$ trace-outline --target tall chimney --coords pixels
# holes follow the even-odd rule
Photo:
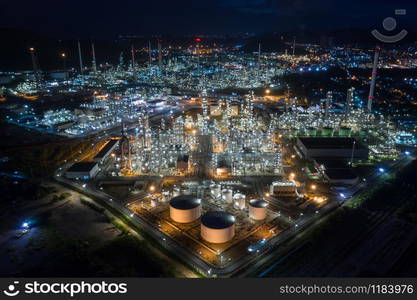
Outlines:
[[[135,51],[133,43],[131,47],[132,64],[132,69],[134,69],[135,65]]]
[[[83,65],[82,58],[81,49],[80,42],[78,39],[78,49],[79,59],[80,73],[83,73]]]
[[[296,55],[295,54],[295,47],[296,39],[294,36],[293,43],[292,52],[292,56]]]
[[[148,48],[149,60],[149,67],[151,66],[152,62],[151,46],[151,43],[149,40],[148,44]]]
[[[38,66],[35,54],[35,49],[32,47],[30,47],[29,50],[29,52],[31,56],[32,63],[33,69],[35,80],[38,84],[40,80],[40,75],[39,73]]]
[[[378,62],[380,52],[380,48],[376,46],[374,58],[372,71],[372,75],[369,93],[367,107],[368,112],[371,112],[372,110],[372,104],[374,97],[374,91],[375,89],[377,72]]]
[[[161,41],[158,41],[158,63],[160,70],[162,67],[162,54]]]
[[[96,60],[95,51],[94,43],[91,44],[92,48],[92,67],[94,72],[98,71],[97,70]]]
[[[352,88],[348,89],[347,94],[345,110],[345,120],[347,120],[349,116],[353,99],[354,95],[355,88],[354,87],[350,87]]]
[[[325,119],[328,119],[329,115],[330,106],[332,101],[333,96],[331,91],[330,90],[327,94],[325,104]]]

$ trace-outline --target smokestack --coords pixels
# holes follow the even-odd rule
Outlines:
[[[376,46],[374,59],[373,63],[372,76],[369,93],[367,107],[368,112],[371,112],[372,110],[372,104],[374,97],[374,93],[376,81],[377,72],[378,62],[380,50],[380,48]]]
[[[82,75],[83,71],[83,65],[82,58],[81,49],[80,42],[78,39],[78,48],[79,60],[80,72]]]
[[[35,54],[35,50],[32,46],[30,49],[29,47],[29,52],[31,56],[32,63],[34,75],[35,77],[35,81],[39,83],[40,79],[39,77],[39,73],[38,66]]]
[[[260,64],[261,56],[261,43],[259,43],[258,46],[258,61]]]
[[[135,51],[133,43],[131,47],[132,64],[132,69],[134,69],[135,63]]]
[[[347,120],[350,113],[350,111],[352,103],[354,96],[355,87],[351,87],[347,92],[346,104],[345,111],[345,120]]]
[[[95,50],[94,43],[91,44],[92,48],[92,67],[94,72],[98,71],[97,70],[96,61]]]
[[[295,53],[295,47],[296,39],[295,36],[293,40],[292,54],[294,57]]]
[[[121,51],[119,57],[119,66],[122,67],[123,67],[124,62],[123,59],[123,51]]]
[[[151,66],[152,62],[151,47],[151,43],[149,40],[148,44],[148,48],[149,60],[149,67]]]
[[[333,96],[331,91],[330,90],[327,94],[325,105],[325,119],[328,119],[329,115],[329,111]]]
[[[158,63],[160,70],[162,67],[162,54],[161,43],[162,42],[158,41]]]

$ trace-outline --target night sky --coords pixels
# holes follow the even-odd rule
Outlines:
[[[71,38],[86,37],[95,37],[99,38],[112,37],[122,34],[171,34],[175,35],[194,34],[228,34],[248,32],[257,33],[298,30],[328,30],[344,28],[363,27],[369,28],[381,26],[381,22],[385,17],[394,16],[394,9],[407,9],[407,16],[397,16],[398,25],[411,29],[417,28],[417,1],[405,0],[351,0],[347,1],[325,0],[220,0],[202,1],[176,0],[122,1],[100,1],[80,0],[64,1],[51,0],[32,1],[4,1],[0,6],[0,27],[7,27],[29,29],[40,33]]]

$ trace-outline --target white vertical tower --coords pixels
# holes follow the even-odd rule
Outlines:
[[[148,55],[149,63],[149,67],[151,67],[152,61],[152,55],[151,51],[152,51],[151,47],[151,43],[149,40],[148,45]]]
[[[374,58],[372,71],[372,75],[369,93],[367,107],[368,112],[371,112],[372,110],[372,105],[374,97],[374,91],[375,89],[377,72],[378,62],[380,52],[380,48],[376,46]]]
[[[132,70],[134,70],[135,66],[135,49],[133,44],[132,43],[131,50],[131,55],[132,63],[131,61]]]
[[[158,64],[160,71],[162,68],[162,50],[161,41],[158,41]]]
[[[39,85],[40,81],[40,75],[38,66],[37,59],[35,55],[35,50],[32,46],[30,49],[29,47],[29,54],[30,52],[32,62],[34,75],[36,83]]]
[[[347,95],[345,109],[345,120],[348,120],[351,109],[352,103],[354,96],[355,88],[353,87],[352,86],[349,90],[348,88]]]
[[[209,118],[208,113],[209,108],[208,105],[207,96],[207,92],[204,88],[203,90],[202,93],[202,97],[201,104],[202,102],[203,120],[203,129],[202,131],[205,135],[207,131]]]
[[[292,56],[295,56],[295,47],[296,39],[294,36],[293,43],[292,52]]]
[[[92,67],[94,72],[98,71],[97,70],[96,60],[95,51],[94,43],[91,44],[92,50]]]
[[[81,49],[80,42],[78,39],[78,48],[79,60],[80,72],[82,75],[83,71],[83,65],[82,58]]]
[[[327,94],[325,104],[325,119],[327,120],[329,117],[329,112],[331,104],[333,97],[332,93],[330,90]]]

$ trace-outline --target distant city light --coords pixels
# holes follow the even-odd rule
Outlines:
[[[29,227],[29,222],[26,222],[26,221],[22,223],[21,227],[24,229],[28,229]]]

